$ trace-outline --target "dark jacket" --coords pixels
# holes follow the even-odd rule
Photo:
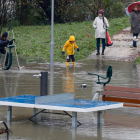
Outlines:
[[[140,33],[140,12],[136,11],[132,11],[130,15],[130,19],[131,29],[131,33]],[[134,24],[135,27],[133,27]]]
[[[1,49],[5,48],[9,43],[9,45],[13,44],[13,40],[9,41],[10,40],[3,40],[1,36],[0,38],[0,49]]]

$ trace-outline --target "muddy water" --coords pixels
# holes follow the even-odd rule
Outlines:
[[[118,86],[133,87],[140,87],[140,67],[135,65],[131,62],[122,62],[116,61],[98,60],[89,59],[77,63],[75,68],[70,64],[69,68],[66,68],[65,63],[59,64],[60,63],[55,63],[54,69],[50,71],[48,63],[44,64],[40,63],[25,64],[25,62],[21,63],[26,67],[19,72],[15,67],[16,65],[13,66],[12,70],[6,71],[0,71],[0,98],[5,97],[21,95],[27,94],[34,95],[40,95],[40,79],[33,77],[34,74],[38,74],[42,71],[49,71],[48,84],[48,94],[57,94],[61,93],[72,92],[75,94],[75,98],[85,99],[89,99],[91,100],[96,92],[102,92],[103,89],[101,85],[97,85],[97,84],[93,82],[97,79],[95,76],[87,75],[88,72],[98,73],[99,74],[105,76],[108,65],[111,65],[113,68],[113,76],[110,85]],[[27,119],[33,114],[33,110],[28,108],[23,108],[13,107],[12,122],[13,123],[9,124],[13,132],[9,135],[11,140],[140,140],[140,134],[139,132],[140,128],[140,108],[129,108],[127,107],[119,109],[104,111],[103,114],[103,123],[102,127],[98,126],[97,125],[96,111],[94,114],[90,113],[78,113],[78,120],[83,124],[75,130],[71,128],[71,120],[68,116],[64,116],[48,114],[39,114],[39,124],[34,124]],[[6,121],[7,108],[3,106],[0,106],[0,120]],[[88,84],[86,89],[81,88],[81,83]]]

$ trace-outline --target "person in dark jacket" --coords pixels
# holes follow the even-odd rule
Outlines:
[[[140,11],[139,6],[140,5],[135,5],[130,15],[130,19],[131,29],[131,33],[133,33],[133,38],[136,38],[137,40],[138,36],[139,32],[140,34],[140,14],[139,9]],[[137,47],[137,41],[135,40],[133,40],[133,45],[129,47],[133,48],[131,47]]]
[[[8,34],[9,33],[5,32],[0,36],[0,53],[2,54],[6,54],[5,46],[6,48],[9,43],[9,45],[13,44],[14,39],[13,38],[10,42],[8,39]],[[7,58],[6,56],[5,66],[8,66],[9,53],[7,51]]]

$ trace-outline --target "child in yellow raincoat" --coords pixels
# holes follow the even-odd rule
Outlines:
[[[63,56],[65,53],[65,49],[67,49],[67,57],[66,66],[69,66],[69,63],[72,58],[73,65],[75,65],[75,61],[74,52],[74,48],[78,49],[76,50],[79,51],[79,47],[76,45],[75,41],[75,37],[74,36],[70,36],[69,40],[66,42],[63,48],[62,52]]]

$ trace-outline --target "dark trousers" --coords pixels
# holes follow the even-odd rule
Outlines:
[[[137,42],[133,40],[133,46],[136,47],[137,46]],[[137,39],[138,37],[138,33],[133,33],[133,38],[135,35]]]
[[[8,65],[9,55],[8,51],[7,54],[5,63],[5,65]],[[3,47],[1,50],[0,48],[0,53],[5,54],[6,54],[6,51]]]
[[[102,39],[102,51],[106,50],[105,49],[105,39],[100,38],[96,38],[97,50],[99,53],[100,49],[100,39]]]
[[[75,59],[74,55],[67,55],[67,62],[70,62],[71,58],[73,63],[74,61],[75,63]]]

